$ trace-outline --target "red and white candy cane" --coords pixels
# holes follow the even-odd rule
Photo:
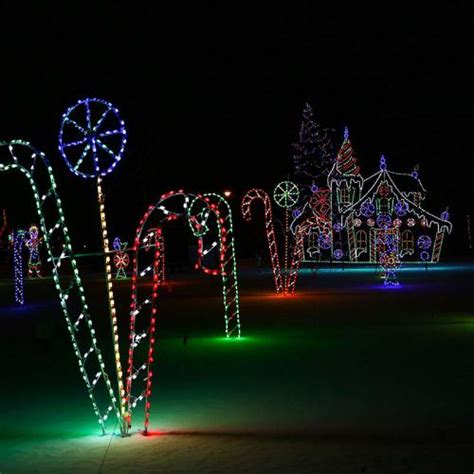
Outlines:
[[[188,210],[188,221],[193,233],[198,239],[198,260],[196,267],[201,269],[206,273],[214,275],[221,275],[226,337],[240,337],[241,333],[240,320],[240,310],[235,249],[233,234],[232,212],[229,205],[224,198],[216,194],[209,193],[196,196],[190,204]],[[213,268],[208,267],[205,262],[205,258],[208,254],[211,260],[213,253],[216,257],[217,266]],[[217,230],[217,239],[212,239],[211,223],[214,219]],[[211,244],[206,247],[204,239],[208,240],[211,236]]]
[[[128,366],[126,378],[126,403],[127,407],[126,420],[127,429],[131,429],[132,414],[138,403],[145,400],[145,415],[144,428],[146,433],[148,429],[150,416],[152,380],[153,374],[152,370],[157,312],[158,289],[164,279],[164,242],[162,227],[164,223],[184,216],[189,197],[182,191],[164,194],[157,203],[148,207],[137,228],[133,249],[132,282],[132,289],[130,309],[130,328],[128,360]],[[137,362],[135,355],[135,349],[139,346],[148,343],[148,347],[145,357]],[[145,382],[145,387],[138,383],[138,390],[134,390],[134,382],[137,378]],[[151,276],[152,282],[151,289],[147,283]]]
[[[252,203],[257,200],[261,200],[263,202],[264,210],[264,216],[266,236],[269,250],[276,292],[281,294],[284,290],[283,280],[281,270],[274,228],[272,206],[271,200],[268,194],[262,189],[250,189],[245,195],[241,204],[241,210],[243,217],[246,221],[250,221],[252,217],[251,210]]]
[[[127,429],[131,429],[132,413],[141,400],[145,400],[145,419],[144,428],[146,433],[148,429],[150,416],[152,381],[153,375],[152,371],[157,311],[158,288],[164,279],[164,242],[162,229],[166,222],[180,218],[193,218],[191,229],[199,222],[202,230],[207,225],[193,214],[189,214],[189,209],[200,200],[194,196],[181,191],[164,194],[157,204],[149,206],[137,228],[133,252],[132,292],[130,310],[130,340],[126,386],[126,401],[127,405],[126,422]],[[212,203],[208,197],[203,208],[206,219],[212,214],[218,218],[219,243],[215,246],[222,250],[218,269],[210,269],[203,265],[199,267],[206,273],[222,275],[225,313],[226,336],[240,337],[239,304],[236,283],[235,258],[233,247],[231,214],[222,202]],[[143,360],[136,361],[135,349],[148,341],[148,349]],[[204,258],[202,239],[198,236],[198,246],[201,250],[200,261]],[[152,275],[151,289],[146,283]],[[231,329],[229,326],[231,321],[235,322]],[[137,381],[145,381],[145,387]],[[139,284],[142,280],[146,284]],[[149,309],[146,315],[145,308]]]
[[[309,230],[317,221],[313,218],[308,218],[301,224],[296,227],[294,234],[294,245],[292,253],[292,259],[289,274],[286,280],[285,293],[290,294],[294,293],[299,270],[302,261],[304,256],[304,239],[308,234]]]

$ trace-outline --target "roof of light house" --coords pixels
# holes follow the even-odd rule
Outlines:
[[[345,216],[357,211],[363,202],[367,200],[371,200],[381,184],[386,182],[391,187],[394,194],[398,199],[406,201],[409,205],[410,209],[409,213],[413,214],[419,218],[425,217],[428,221],[428,228],[434,223],[441,229],[444,228],[450,233],[452,229],[452,223],[441,218],[427,211],[413,201],[413,193],[420,192],[423,198],[426,193],[426,190],[419,179],[417,171],[410,173],[393,172],[388,169],[385,157],[382,155],[380,161],[380,169],[375,173],[363,181],[362,190],[360,199],[341,213]],[[402,190],[400,184],[407,183],[411,184],[410,189],[406,190]]]

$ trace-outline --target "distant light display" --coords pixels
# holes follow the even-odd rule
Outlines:
[[[126,247],[127,249],[128,242],[121,242],[120,238],[116,237],[113,242],[113,247],[116,252],[114,255],[113,260],[114,266],[116,270],[115,277],[117,279],[123,279],[127,278],[126,269],[128,268],[130,261],[129,255],[125,251]]]
[[[15,302],[20,305],[24,305],[24,286],[23,263],[23,250],[25,238],[27,234],[25,230],[20,230],[13,233],[14,247],[13,261],[14,267],[14,282]]]
[[[284,290],[283,281],[279,259],[278,249],[275,235],[272,205],[269,195],[263,189],[250,189],[245,195],[241,204],[241,211],[243,216],[246,221],[250,221],[252,217],[251,210],[252,204],[258,200],[262,201],[264,209],[264,219],[265,229],[271,264],[274,278],[276,292],[281,294]]]
[[[41,261],[39,247],[43,239],[39,237],[39,230],[36,225],[32,225],[28,231],[28,236],[25,243],[29,251],[28,270],[28,278],[41,277]]]

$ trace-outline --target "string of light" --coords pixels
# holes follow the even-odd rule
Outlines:
[[[252,217],[251,210],[252,203],[258,200],[263,201],[264,213],[264,219],[266,235],[270,258],[274,278],[275,288],[277,293],[282,293],[284,289],[278,252],[274,228],[272,206],[271,200],[268,194],[263,189],[250,189],[245,195],[241,204],[241,210],[243,217],[246,221],[250,221]]]
[[[106,432],[106,422],[111,412],[115,414],[120,422],[121,418],[116,397],[112,388],[98,344],[96,335],[76,261],[73,252],[68,228],[65,222],[61,201],[57,193],[57,188],[52,169],[45,155],[27,142],[19,139],[8,142],[0,142],[0,172],[18,171],[25,175],[32,191],[41,229],[52,269],[52,276],[63,312],[84,383],[94,411],[103,432]],[[52,245],[52,238],[57,240],[58,245]],[[109,403],[103,408],[98,407],[105,402]]]
[[[14,244],[13,245],[13,253],[14,275],[14,290],[15,302],[20,305],[23,305],[25,300],[24,295],[24,286],[23,263],[23,248],[26,235],[26,231],[20,230],[13,233]]]
[[[196,196],[179,191],[164,194],[157,203],[148,207],[137,227],[132,256],[132,291],[130,309],[130,343],[128,355],[128,366],[126,376],[126,402],[127,410],[125,416],[127,430],[132,427],[132,416],[138,404],[144,400],[145,406],[144,433],[149,429],[151,402],[156,321],[158,309],[158,290],[165,278],[165,259],[163,229],[166,223],[181,218],[186,218],[197,239],[199,248],[197,268],[208,274],[222,276],[223,296],[226,337],[240,337],[239,304],[236,273],[236,267],[230,210],[227,203],[220,196],[214,195]],[[212,213],[218,222],[218,244],[205,248],[203,238],[210,230],[206,223]],[[208,268],[203,261],[204,257],[216,248],[220,249],[218,269]],[[144,357],[137,353],[137,347],[149,344]],[[138,283],[147,281],[151,277],[153,281],[152,286]]]

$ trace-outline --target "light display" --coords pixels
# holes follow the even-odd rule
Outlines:
[[[303,257],[303,240],[308,228],[307,224],[298,226],[297,231],[290,230],[290,214],[295,221],[302,215],[303,211],[296,207],[300,194],[298,186],[290,181],[282,181],[274,188],[273,197],[276,204],[284,210],[283,239],[284,237],[283,250],[283,271],[280,265],[280,260],[274,225],[271,199],[266,192],[260,189],[251,189],[245,195],[241,204],[241,209],[244,219],[248,221],[251,219],[251,204],[256,200],[262,200],[264,207],[264,215],[266,234],[276,290],[277,293],[289,294],[294,292],[299,268]],[[317,187],[312,186],[315,192],[319,192]],[[290,252],[290,243],[294,245]]]
[[[297,227],[294,234],[295,236],[293,244],[293,250],[291,264],[288,275],[286,279],[285,286],[285,293],[290,294],[294,293],[299,269],[303,258],[304,247],[303,244],[304,238],[307,234],[310,227],[314,222],[314,219],[308,219],[302,224]]]
[[[39,227],[41,231],[52,268],[52,275],[77,359],[80,371],[95,413],[103,432],[106,432],[106,423],[111,413],[115,413],[117,420],[121,423],[121,418],[117,403],[117,399],[112,388],[99,347],[81,279],[72,248],[68,228],[65,222],[61,201],[57,193],[55,181],[52,170],[45,155],[25,141],[15,140],[8,142],[0,142],[0,172],[20,172],[26,177],[32,191],[39,220]],[[52,245],[52,238],[60,244]]]
[[[314,180],[318,180],[321,176],[326,176],[334,161],[335,153],[335,149],[331,139],[329,129],[322,128],[319,123],[315,120],[312,108],[308,102],[304,107],[302,121],[299,131],[297,143],[293,144],[293,152],[294,172],[295,178],[301,186],[304,195],[306,195],[307,188],[314,186]]]
[[[14,282],[15,302],[20,305],[24,305],[24,287],[23,264],[23,249],[26,233],[24,230],[20,230],[13,233],[13,242],[14,254],[13,258],[14,270]]]
[[[32,225],[29,229],[28,233],[28,237],[25,243],[29,251],[28,270],[28,278],[38,277],[39,279],[41,276],[41,261],[40,257],[39,246],[43,239],[39,237],[39,230],[36,225]]]
[[[197,267],[201,268],[207,273],[222,276],[222,294],[224,307],[225,329],[226,337],[240,337],[241,333],[240,320],[240,309],[234,239],[233,232],[232,212],[227,201],[219,195],[212,193],[197,195],[191,202],[187,210],[188,222],[194,235],[198,238],[198,258]],[[218,235],[218,240],[213,240],[209,247],[204,245],[205,237],[212,236],[209,219],[214,214]],[[204,257],[211,252],[217,253],[218,268],[210,269],[204,265]]]
[[[298,186],[294,183],[290,181],[284,181],[279,183],[278,183],[274,190],[273,196],[275,201],[277,205],[285,209],[289,209],[293,207],[298,201],[299,195],[299,191]]]
[[[379,229],[396,229],[398,233],[397,241],[399,245],[398,258],[407,261],[438,263],[445,235],[451,232],[452,226],[446,211],[438,217],[423,208],[422,204],[426,196],[426,191],[420,179],[420,173],[418,165],[412,172],[403,173],[391,171],[388,158],[382,155],[379,161],[379,170],[367,178],[363,177],[346,128],[344,132],[343,142],[332,168],[327,177],[329,191],[328,202],[330,211],[326,214],[331,226],[314,225],[309,229],[304,239],[303,261],[313,263],[334,261],[339,262],[380,263],[380,254],[377,243]],[[308,209],[313,208],[315,204],[309,198],[303,208],[303,213],[295,218],[291,225],[293,233],[308,217]],[[331,229],[329,238],[327,228]]]
[[[225,337],[241,337],[240,316],[235,254],[231,211],[226,201],[220,196],[213,194],[196,195],[187,194],[181,191],[165,193],[156,204],[148,207],[137,228],[133,247],[132,270],[132,291],[130,309],[130,340],[126,381],[126,399],[127,410],[125,414],[126,426],[130,429],[133,412],[139,402],[145,401],[145,417],[144,428],[147,433],[149,422],[151,401],[155,336],[158,291],[160,280],[164,280],[164,242],[162,228],[167,222],[182,218],[186,218],[193,233],[198,240],[198,261],[195,267],[208,274],[221,276],[224,308]],[[209,267],[205,257],[218,250],[217,268]],[[213,217],[216,225],[218,237],[209,244],[204,241],[211,233]],[[136,350],[140,345],[148,347],[144,354]],[[152,281],[152,285],[138,285],[144,279]]]
[[[71,172],[81,177],[95,179],[96,183],[104,257],[108,304],[112,333],[117,379],[121,403],[119,412],[123,415],[125,411],[125,391],[120,356],[120,349],[115,300],[113,285],[111,259],[105,209],[105,197],[102,185],[102,177],[112,172],[117,164],[122,158],[127,141],[125,125],[119,114],[118,109],[105,100],[94,98],[86,98],[77,102],[63,114],[59,135],[59,150]]]
[[[335,249],[333,253],[333,257],[337,260],[341,260],[343,258],[344,254],[343,250],[338,248],[336,249]]]
[[[121,242],[120,238],[116,237],[113,242],[113,247],[115,251],[113,259],[114,266],[116,270],[115,277],[117,279],[123,279],[127,278],[126,270],[130,263],[130,259],[128,255],[125,251],[129,242]]]
[[[297,185],[290,181],[284,181],[279,183],[278,183],[274,190],[273,196],[276,204],[284,209],[284,283],[285,293],[288,293],[289,275],[289,242],[290,234],[289,221],[290,209],[297,204],[299,196],[299,190]]]
[[[0,249],[4,248],[8,248],[11,245],[13,240],[12,233],[11,229],[8,223],[7,214],[6,209],[2,209],[2,227],[0,227]]]
[[[398,249],[399,245],[399,235],[397,229],[388,226],[377,231],[377,242],[380,264],[383,270],[383,278],[385,286],[400,286],[397,277],[397,273],[400,268],[400,261]]]
[[[275,235],[271,200],[267,193],[260,189],[250,189],[245,195],[242,201],[241,208],[242,215],[246,221],[250,221],[252,216],[251,213],[251,207],[253,202],[260,199],[263,203],[264,209],[264,218],[266,234],[276,291],[278,293],[283,293],[283,282],[279,260],[278,250]]]
[[[127,141],[127,135],[124,122],[120,117],[118,109],[108,102],[97,98],[86,98],[77,102],[63,114],[59,137],[59,150],[72,173],[85,178],[95,178],[109,174],[115,167],[122,157]]]

